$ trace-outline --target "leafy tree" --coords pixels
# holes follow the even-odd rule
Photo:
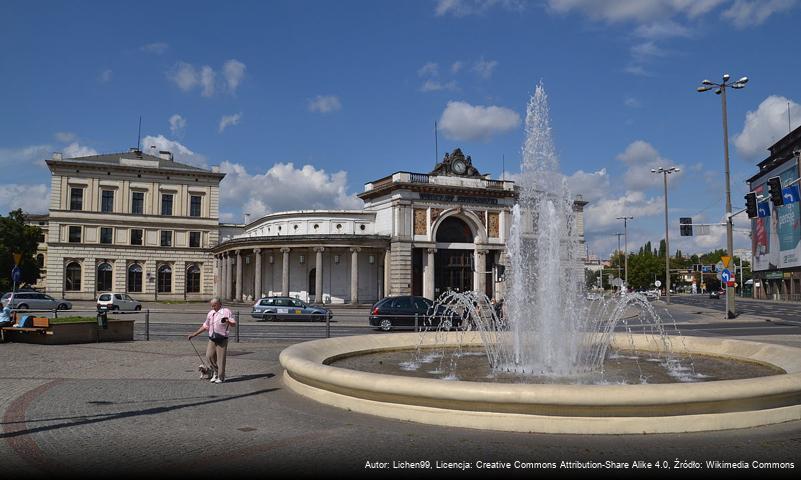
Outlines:
[[[39,238],[43,231],[39,227],[26,225],[24,215],[21,209],[9,213],[7,217],[0,216],[0,291],[9,291],[12,287],[11,272],[14,266],[13,253],[23,254],[19,265],[22,271],[22,283],[32,284],[38,280],[40,274],[38,264],[35,258]]]

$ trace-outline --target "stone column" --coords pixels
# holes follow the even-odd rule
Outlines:
[[[474,289],[480,296],[486,293],[486,260],[487,250],[476,245],[474,256]]]
[[[241,250],[236,250],[236,274],[235,297],[235,302],[242,302],[243,286],[243,258],[241,254]]]
[[[234,275],[235,275],[233,261],[234,263],[234,252],[229,252],[228,257],[228,272],[227,293],[226,298],[231,301],[234,297],[234,285],[233,287]]]
[[[255,256],[254,275],[254,301],[260,299],[262,295],[262,256],[260,247],[253,250]]]
[[[384,255],[384,261],[383,296],[391,296],[391,250],[386,248]]]
[[[351,304],[358,304],[358,253],[361,249],[357,247],[354,247],[349,250],[352,252],[351,259]]]
[[[221,299],[228,299],[228,295],[229,275],[228,253],[226,252],[221,255],[221,268],[222,272],[221,291]]]
[[[289,296],[289,286],[290,252],[290,248],[284,247],[279,250],[283,253],[282,276],[282,296]]]
[[[423,296],[432,300],[435,298],[435,254],[437,250],[434,248],[428,248],[427,250],[426,261],[424,266],[423,279]]]
[[[323,280],[323,251],[326,250],[322,247],[315,247],[314,250],[316,254],[315,263],[315,297],[314,302],[320,304],[323,300],[323,290],[322,286]]]
[[[214,255],[214,266],[213,270],[214,274],[213,281],[213,290],[212,294],[216,297],[220,297],[221,295],[220,291],[221,285],[221,281],[220,264],[221,264],[219,255]]]

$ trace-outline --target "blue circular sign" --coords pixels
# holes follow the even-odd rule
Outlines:
[[[21,279],[22,272],[20,267],[19,266],[15,266],[12,270],[12,281],[15,283],[20,283]]]
[[[721,280],[726,283],[728,283],[731,279],[731,273],[728,269],[724,269],[721,273]]]

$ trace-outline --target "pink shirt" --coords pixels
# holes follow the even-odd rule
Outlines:
[[[229,324],[220,322],[224,318],[228,318],[230,322],[235,317],[228,308],[222,307],[218,311],[210,310],[207,315],[207,318],[203,325],[208,332],[210,338],[213,332],[214,332],[227,337],[228,335]]]

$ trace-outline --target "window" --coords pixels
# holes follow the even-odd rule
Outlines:
[[[158,268],[157,283],[157,289],[159,293],[169,293],[172,291],[171,284],[171,279],[172,273],[171,269],[169,265],[163,265]]]
[[[186,274],[186,293],[200,293],[200,288],[201,272],[198,266],[193,264],[188,267]]]
[[[83,209],[82,207],[83,193],[83,188],[70,188],[70,210],[75,210],[79,211]]]
[[[97,268],[97,291],[108,291],[112,290],[112,266],[108,263],[101,263]]]
[[[172,245],[172,231],[161,231],[161,235],[160,244],[163,247],[171,247]]]
[[[274,300],[272,299],[262,299],[260,303],[261,306],[270,306],[274,304]]]
[[[81,243],[81,226],[70,226],[68,232],[68,241],[71,243]]]
[[[44,243],[46,242],[46,238],[44,233],[41,233],[38,237],[38,243]]]
[[[143,230],[141,229],[132,229],[130,232],[130,244],[133,245],[142,245],[143,243]]]
[[[190,217],[201,217],[201,206],[202,196],[192,195],[190,198]]]
[[[75,262],[70,262],[67,266],[65,270],[65,291],[81,291],[81,267],[79,263]]]
[[[44,255],[42,254],[38,254],[36,257],[37,263],[40,269],[44,268]]]
[[[109,213],[113,212],[114,196],[114,192],[111,190],[103,190],[101,194],[101,212],[105,213]]]
[[[189,247],[196,248],[200,248],[201,238],[200,232],[189,232]]]
[[[144,206],[144,192],[138,192],[134,191],[132,192],[131,209],[131,214],[143,214]]]
[[[173,194],[162,194],[161,201],[161,215],[169,216],[173,215]]]
[[[113,241],[113,228],[109,227],[100,227],[100,244],[111,244]]]
[[[142,292],[142,267],[138,264],[133,264],[128,267],[127,278],[127,292]]]

